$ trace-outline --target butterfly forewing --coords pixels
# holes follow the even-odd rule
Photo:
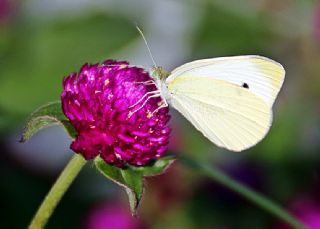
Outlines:
[[[222,57],[218,58],[206,59],[194,61],[183,65],[173,70],[171,74],[166,81],[168,85],[176,79],[182,76],[206,77],[225,81],[239,86],[248,89],[250,92],[255,94],[268,104],[271,108],[284,80],[285,72],[282,65],[268,58],[259,56],[251,56]]]

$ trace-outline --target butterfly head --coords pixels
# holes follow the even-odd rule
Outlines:
[[[160,67],[152,67],[150,71],[150,73],[153,79],[158,80],[164,81],[169,75],[169,74],[164,68]]]

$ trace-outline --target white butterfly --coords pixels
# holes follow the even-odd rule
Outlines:
[[[272,106],[277,95],[284,81],[285,71],[282,65],[268,58],[260,56],[251,55],[245,56],[225,57],[199,60],[187,63],[175,69],[169,74],[165,74],[161,68],[155,67],[151,73],[155,80],[158,90],[150,93],[147,97],[154,97],[161,96],[165,102],[162,107],[169,104],[177,110],[197,128],[204,136],[217,145],[233,151],[241,151],[253,146],[263,139],[270,127],[272,122]]]

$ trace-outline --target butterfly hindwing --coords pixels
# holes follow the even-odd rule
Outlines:
[[[269,105],[258,96],[245,88],[222,80],[218,80],[211,77],[202,77],[187,75],[181,75],[168,83],[168,88],[171,95],[171,104],[180,112],[201,132],[210,140],[219,146],[234,151],[240,151],[248,148],[254,145],[258,142],[265,136],[269,129],[272,121],[272,112]]]

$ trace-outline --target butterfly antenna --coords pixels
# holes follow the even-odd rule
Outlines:
[[[157,67],[157,65],[153,57],[151,50],[147,41],[142,31],[139,27],[140,26],[136,25],[136,28],[142,37],[146,46],[148,50],[148,52],[155,67]]]

